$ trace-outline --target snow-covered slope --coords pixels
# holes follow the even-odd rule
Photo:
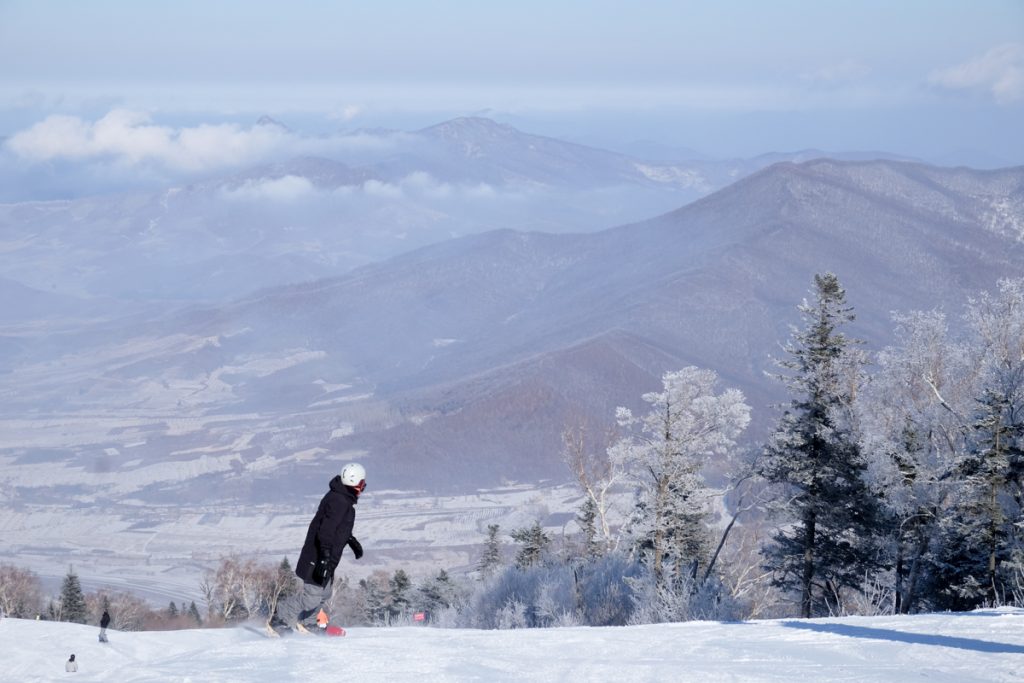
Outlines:
[[[733,623],[696,622],[626,627],[475,631],[411,627],[350,630],[344,639],[298,636],[273,641],[243,628],[165,632],[109,633],[109,645],[97,643],[97,627],[8,619],[0,622],[0,682],[73,680],[78,681],[264,683],[284,681],[364,681],[434,683],[474,681],[670,682],[735,683],[787,682],[900,683],[923,680],[932,683],[995,683],[1020,681],[1024,658],[1024,609],[919,616],[765,621]],[[65,662],[73,652],[79,665],[77,674],[65,673]]]

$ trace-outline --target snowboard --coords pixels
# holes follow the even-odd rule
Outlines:
[[[270,633],[265,625],[259,626],[248,624],[243,627],[266,638],[289,637],[299,635],[290,629],[275,630],[274,635]],[[346,636],[346,632],[344,628],[329,623],[325,629],[315,628],[309,630],[310,635],[322,637],[341,637]]]

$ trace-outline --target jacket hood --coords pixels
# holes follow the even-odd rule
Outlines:
[[[329,487],[331,491],[345,495],[351,499],[353,505],[358,503],[358,495],[349,487],[342,483],[340,475],[336,475],[330,480]]]

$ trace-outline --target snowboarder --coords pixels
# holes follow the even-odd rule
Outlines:
[[[65,668],[66,672],[78,672],[78,667],[77,663],[75,660],[75,655],[71,654],[69,659],[66,663]]]
[[[109,614],[107,610],[104,610],[100,621],[100,625],[99,642],[103,643],[107,643],[108,641],[106,634],[106,630],[109,624],[111,619]]]
[[[346,545],[351,548],[357,561],[363,554],[362,547],[352,534],[355,516],[355,505],[366,486],[365,469],[360,464],[351,463],[344,466],[339,474],[330,481],[329,490],[323,497],[311,522],[296,565],[295,573],[303,582],[301,588],[279,603],[266,626],[269,636],[279,636],[278,630],[291,629],[304,635],[311,632],[304,622],[317,615],[333,592],[334,573]]]

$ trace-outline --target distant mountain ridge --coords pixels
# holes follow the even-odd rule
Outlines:
[[[287,161],[261,165],[161,192],[92,197],[70,201],[0,204],[0,276],[37,290],[68,296],[176,303],[229,301],[257,289],[339,275],[355,268],[446,239],[502,228],[562,233],[595,231],[656,215],[704,196],[778,160],[805,158],[808,152],[729,161],[653,162],[529,133],[480,117],[464,117],[412,132],[364,131],[351,134],[336,159],[300,155]],[[34,310],[36,318],[45,318],[51,309],[42,305]],[[284,125],[263,119],[259,125]]]
[[[326,457],[360,457],[373,467],[378,486],[463,491],[506,482],[566,478],[559,456],[561,430],[581,417],[596,429],[610,421],[616,405],[636,405],[641,394],[656,388],[661,372],[692,364],[717,370],[726,385],[742,388],[755,408],[754,436],[768,424],[781,389],[766,376],[816,272],[837,272],[858,317],[852,332],[877,348],[890,339],[890,311],[942,307],[954,317],[968,296],[993,287],[999,278],[1024,276],[1024,167],[981,172],[888,161],[847,162],[818,160],[774,165],[690,205],[648,220],[583,235],[500,230],[447,241],[327,279],[264,290],[235,302],[157,319],[137,320],[114,334],[70,336],[65,346],[51,339],[45,353],[26,351],[0,377],[7,415],[26,415],[40,405],[70,416],[109,411],[111,421],[142,421],[94,442],[93,449],[116,451],[109,464],[168,459],[194,464],[196,453],[221,454],[185,487],[153,480],[138,495],[197,499],[212,492],[252,500],[315,480]],[[18,460],[38,458],[36,441],[13,439],[6,452]]]

